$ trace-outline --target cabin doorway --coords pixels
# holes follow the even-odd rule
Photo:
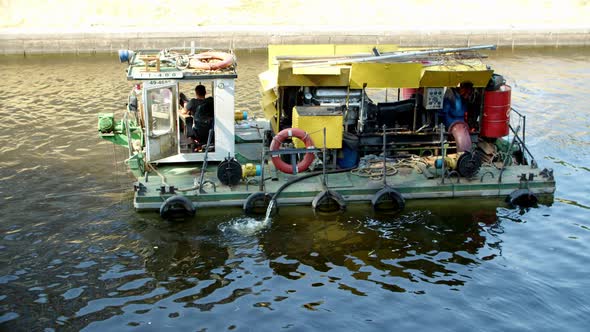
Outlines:
[[[145,105],[144,109],[145,115],[147,161],[155,161],[178,154],[178,128],[177,124],[178,90],[178,85],[176,82],[172,83],[165,83],[159,82],[155,84],[149,84],[147,81],[144,85],[143,98]]]
[[[214,102],[215,96],[215,88],[214,81],[206,80],[201,81],[179,82],[179,110],[178,114],[179,146],[179,153],[183,154],[204,153],[207,146],[208,134],[208,129],[214,129],[214,117],[212,116],[206,120],[201,117],[195,117],[194,113],[195,109],[188,109],[191,105],[191,100],[197,98],[196,87],[202,85],[205,90],[205,97],[208,102],[209,113],[213,115],[215,108]],[[215,136],[213,132],[209,148],[209,152],[215,152]]]

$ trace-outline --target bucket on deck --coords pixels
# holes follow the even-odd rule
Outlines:
[[[342,151],[342,156],[337,158],[337,163],[340,168],[352,168],[358,165],[359,158],[358,153],[358,151],[351,148],[346,145],[344,145]]]
[[[497,90],[484,92],[484,105],[482,121],[482,125],[480,133],[482,137],[498,138],[506,136],[509,134],[509,128],[511,105],[511,87],[507,85],[503,85]]]

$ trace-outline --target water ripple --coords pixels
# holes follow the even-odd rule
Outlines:
[[[242,217],[240,209],[219,211],[201,210],[193,222],[182,224],[163,223],[155,213],[135,213],[132,204],[132,178],[123,162],[127,153],[96,136],[96,112],[115,112],[119,117],[130,85],[122,76],[123,68],[112,55],[6,57],[0,58],[0,73],[4,87],[23,87],[0,95],[0,212],[0,285],[0,328],[8,330],[122,330],[126,329],[225,330],[229,329],[364,330],[432,330],[443,326],[449,330],[560,330],[585,331],[590,303],[582,290],[590,288],[586,268],[590,249],[589,200],[585,188],[589,187],[590,126],[588,85],[590,53],[586,50],[553,49],[491,52],[489,60],[513,87],[513,105],[527,115],[527,144],[542,166],[554,168],[558,187],[554,204],[526,210],[507,209],[500,201],[464,200],[411,201],[400,216],[367,215],[367,206],[351,206],[343,216],[314,216],[308,208],[281,208],[281,213],[265,224],[262,218]],[[260,116],[257,74],[266,69],[266,53],[257,51],[239,53],[240,64],[236,93],[237,107]],[[189,85],[180,85],[184,92],[194,88]]]

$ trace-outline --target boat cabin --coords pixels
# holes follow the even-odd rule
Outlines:
[[[207,96],[212,98],[214,116],[210,125],[213,131],[207,157],[208,161],[221,161],[229,155],[234,155],[234,143],[235,120],[234,103],[236,71],[231,52],[224,53],[232,57],[232,62],[226,67],[213,70],[186,68],[180,64],[185,53],[166,50],[169,61],[162,60],[162,51],[148,50],[139,50],[129,57],[129,66],[127,70],[127,79],[136,82],[130,94],[129,110],[135,113],[139,125],[144,128],[145,158],[148,163],[173,163],[203,161],[207,142],[204,138],[202,142],[195,142],[194,134],[201,120],[190,114],[184,114],[180,108],[180,92],[184,93],[188,99],[195,98],[195,86],[200,85],[206,86]],[[131,150],[134,144],[130,144]]]

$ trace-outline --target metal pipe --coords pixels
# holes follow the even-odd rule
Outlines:
[[[365,116],[365,89],[367,85],[365,82],[363,85],[361,97],[361,101],[359,118],[358,123],[358,131],[362,133],[364,128]]]
[[[442,165],[441,169],[442,173],[441,176],[442,180],[442,184],[444,184],[445,172],[446,168],[445,167],[445,156],[446,152],[445,150],[444,131],[444,126],[441,122],[440,127],[440,132],[441,152],[441,159]],[[436,172],[436,167],[435,170]]]
[[[526,135],[526,115],[524,115],[523,118],[523,127],[522,132],[523,130],[522,138],[522,142],[523,146],[527,146],[525,145]]]
[[[344,128],[343,128],[345,132],[348,132],[348,124],[349,110],[350,104],[349,106],[350,94],[350,85],[348,85],[347,88],[346,96],[345,101],[345,111],[343,119],[344,123]]]
[[[326,166],[326,129],[324,126],[323,131],[323,160],[322,165],[323,167],[322,172],[323,170],[323,175],[322,184],[324,188],[324,190],[327,190],[327,185]]]
[[[259,191],[264,191],[264,181],[265,183],[264,177],[265,159],[266,153],[265,148],[266,150],[266,135],[264,134],[262,135],[262,139],[261,160],[260,164],[261,166],[261,179],[259,185]]]
[[[472,142],[470,137],[468,124],[463,121],[459,120],[454,122],[450,127],[448,133],[454,137],[456,144],[457,152],[471,151],[472,147]]]
[[[321,65],[336,65],[354,63],[370,62],[379,60],[396,59],[426,55],[438,54],[453,53],[465,51],[472,51],[486,49],[495,50],[497,45],[482,45],[480,46],[464,47],[460,48],[438,49],[409,52],[398,52],[391,54],[376,56],[369,56],[361,58],[326,61],[322,63],[311,63],[293,64],[293,67],[311,67]]]
[[[536,163],[535,160],[534,156],[532,154],[526,146],[523,140],[519,137],[514,129],[509,124],[509,127],[515,136],[515,137],[523,147],[523,148],[528,154],[531,158],[531,165],[534,163]]]
[[[414,106],[413,113],[413,121],[412,132],[415,132],[416,130],[417,113],[417,100],[416,98],[416,102]]]
[[[502,176],[506,166],[508,159],[512,156],[509,154],[513,147],[518,135],[515,134],[514,136],[507,152],[507,156],[504,158],[502,168],[500,171],[498,179],[498,183],[501,183],[502,181]],[[520,126],[519,125],[515,131],[512,132],[517,132],[520,130]]]
[[[383,125],[383,153],[383,184],[385,188],[387,186],[386,175],[386,160],[387,162],[386,153],[386,125]]]
[[[207,167],[208,159],[208,152],[210,147],[213,130],[214,129],[210,129],[208,135],[207,143],[205,151],[204,160],[203,162],[199,180],[199,193],[205,193],[205,192],[202,188],[204,177],[205,171]]]
[[[129,125],[128,115],[128,111],[124,113],[124,117],[123,122],[125,126],[126,131],[126,135],[128,139],[128,146],[129,154],[129,158],[131,158],[133,154],[132,141]]]

